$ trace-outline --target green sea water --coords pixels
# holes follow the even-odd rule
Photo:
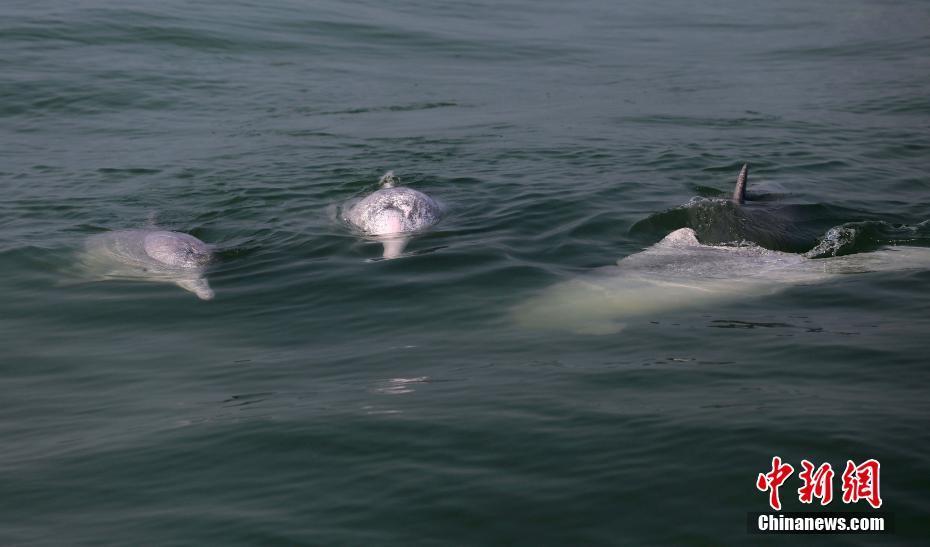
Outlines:
[[[0,545],[585,545],[916,544],[930,535],[930,314],[930,269],[856,275],[741,300],[632,318],[620,332],[600,336],[535,330],[515,324],[512,309],[546,288],[638,252],[678,228],[690,226],[709,242],[753,241],[779,251],[805,252],[836,226],[847,236],[836,253],[868,252],[889,245],[930,246],[930,5],[920,0],[803,2],[491,1],[38,1],[5,0],[0,11]],[[769,507],[754,483],[776,454],[799,470],[801,459],[831,463],[837,472],[832,510],[872,510],[840,502],[840,475],[847,461],[880,460],[882,509],[895,515],[893,536],[748,536],[745,514]],[[82,282],[73,275],[75,257],[87,237],[106,230],[143,228],[153,219],[162,227],[192,234],[217,248],[208,276],[217,298],[207,303],[168,283]],[[358,236],[339,219],[342,205],[374,190],[387,170],[444,203],[447,213],[436,228],[413,239],[402,259],[379,260],[381,245]],[[702,202],[729,194],[741,163],[751,163],[748,224]],[[819,510],[798,502],[796,473],[780,491],[787,510]]]

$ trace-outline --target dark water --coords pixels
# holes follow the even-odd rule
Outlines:
[[[741,2],[432,2],[427,1],[6,2],[0,8],[0,333],[0,544],[413,545],[750,544],[745,512],[767,508],[754,482],[776,454],[800,469],[800,459],[832,463],[839,476],[846,460],[880,459],[883,507],[896,515],[895,543],[907,544],[930,534],[928,270],[861,275],[739,302],[639,318],[618,334],[597,337],[520,329],[508,310],[544,287],[631,254],[688,224],[709,240],[749,239],[779,250],[807,252],[832,226],[847,230],[840,254],[893,244],[930,245],[930,5],[923,1]],[[163,227],[189,232],[219,248],[209,277],[217,298],[206,303],[172,285],[149,283],[70,283],[68,269],[84,238],[104,230],[142,227],[153,213]],[[388,169],[447,204],[450,212],[436,229],[412,242],[404,259],[376,262],[381,246],[358,238],[334,217],[339,204],[369,192]],[[747,226],[712,208],[674,209],[692,198],[727,195],[742,161],[752,163],[749,212],[761,221]],[[788,509],[798,509],[796,475],[781,490]],[[877,538],[846,536],[828,544],[869,544]]]

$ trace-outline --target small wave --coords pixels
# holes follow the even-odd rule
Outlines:
[[[847,223],[830,228],[813,248],[803,254],[809,258],[822,258],[852,254],[871,251],[885,245],[920,244],[930,244],[930,221],[925,221],[915,225],[900,225],[896,226],[884,221],[862,221]]]
[[[373,107],[363,107],[332,111],[320,112],[320,115],[360,114],[366,113],[385,112],[407,112],[461,106],[457,103],[453,102],[427,102],[423,103],[415,103],[399,105],[393,105]]]

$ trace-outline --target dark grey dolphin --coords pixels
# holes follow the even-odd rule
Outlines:
[[[736,178],[736,184],[722,197],[695,197],[684,204],[652,215],[635,223],[630,230],[631,235],[644,234],[655,237],[681,227],[688,227],[694,229],[703,242],[710,243],[732,243],[742,241],[752,241],[766,248],[790,252],[804,252],[816,244],[817,240],[829,226],[823,223],[823,207],[816,204],[799,204],[776,199],[780,194],[771,192],[750,193],[748,176],[749,164],[743,164]]]

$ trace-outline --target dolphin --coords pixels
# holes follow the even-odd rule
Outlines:
[[[778,292],[793,285],[818,283],[849,274],[870,272],[930,269],[930,248],[904,246],[885,248],[873,252],[817,259],[811,259],[799,254],[768,250],[754,244],[739,246],[702,245],[691,228],[682,228],[672,232],[659,242],[639,253],[620,259],[615,266],[608,266],[593,273],[555,285],[516,307],[514,313],[517,323],[527,327],[569,331],[588,334],[608,334],[622,330],[624,320],[637,317],[652,318],[667,312],[688,308],[700,308]]]
[[[344,216],[345,221],[366,235],[374,238],[383,244],[383,258],[390,259],[400,257],[412,234],[425,230],[438,222],[443,212],[441,206],[429,196],[412,188],[395,186],[397,180],[392,171],[388,171],[379,181],[381,188],[350,206]]]
[[[206,243],[186,233],[153,229],[136,229],[105,232],[91,236],[86,240],[80,262],[86,273],[99,280],[115,279],[140,280],[173,283],[205,300],[213,299],[214,293],[204,276],[206,268],[212,259],[211,249]]]

